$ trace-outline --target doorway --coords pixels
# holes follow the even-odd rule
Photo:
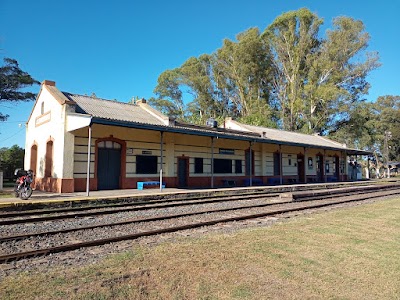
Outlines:
[[[324,182],[324,170],[323,155],[321,154],[317,154],[316,159],[316,163],[317,181],[320,182]]]
[[[301,183],[305,183],[305,168],[304,155],[302,154],[298,154],[297,157],[297,167],[298,181]]]
[[[97,170],[98,186],[98,190],[107,190],[118,189],[120,188],[121,158],[121,145],[115,142],[108,141],[98,143],[98,159]]]
[[[189,158],[187,157],[178,157],[178,187],[187,187],[188,185],[189,165]]]

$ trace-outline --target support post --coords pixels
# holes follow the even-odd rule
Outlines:
[[[307,183],[307,176],[308,164],[307,153],[307,149],[308,148],[304,147],[304,156],[303,161],[304,159],[303,163],[304,173],[303,179],[304,183]]]
[[[91,152],[91,143],[92,129],[91,125],[89,125],[88,130],[88,148],[87,165],[87,173],[86,190],[86,194],[87,198],[89,196],[90,184],[90,170]]]
[[[358,164],[358,153],[355,157],[355,178],[357,182],[358,179],[358,166],[357,168]]]
[[[253,172],[252,167],[252,141],[250,141],[249,144],[249,177],[250,181],[249,182],[249,186],[252,186],[252,170]]]
[[[279,145],[279,153],[280,167],[279,165],[280,169],[280,183],[282,186],[283,182],[283,162],[282,149],[282,145]]]
[[[211,137],[211,188],[214,188],[214,137]]]
[[[322,167],[324,181],[326,184],[327,180],[326,164],[326,149],[324,149],[323,160],[322,159],[323,169]]]
[[[160,193],[163,189],[163,133],[164,132],[160,131],[160,163]]]

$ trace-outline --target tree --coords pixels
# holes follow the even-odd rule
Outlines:
[[[228,101],[232,106],[237,115],[230,115],[243,119],[262,115],[264,120],[272,116],[273,105],[269,101],[269,87],[271,64],[269,50],[265,48],[258,29],[256,28],[251,28],[236,36],[237,42],[225,39],[221,48],[214,53],[215,61],[214,70],[216,83],[220,92]]]
[[[400,161],[400,147],[399,143],[400,139],[400,96],[385,95],[387,96],[380,96],[377,100],[373,105],[374,112],[376,120],[375,123],[376,130],[381,145],[380,150],[382,154],[385,153],[384,145],[385,135],[388,140],[388,148],[389,152],[388,155],[389,161]]]
[[[368,74],[379,66],[378,54],[366,52],[369,38],[362,22],[348,17],[338,17],[333,20],[333,29],[327,31],[324,38],[320,31],[323,20],[306,8],[297,10],[285,13],[278,17],[261,34],[257,28],[251,28],[237,35],[235,40],[225,39],[222,46],[213,53],[190,58],[178,68],[165,71],[160,75],[155,92],[158,96],[156,105],[164,111],[175,114],[186,120],[204,124],[204,120],[211,117],[224,119],[227,115],[245,123],[256,125],[282,128],[286,130],[327,135],[350,122],[351,114],[368,92],[369,84],[366,79]]]
[[[325,132],[337,127],[350,119],[348,112],[352,110],[352,107],[358,103],[362,103],[363,96],[367,94],[370,86],[366,79],[367,75],[373,70],[380,66],[377,53],[364,52],[368,46],[369,36],[366,32],[362,22],[348,17],[338,17],[333,20],[334,29],[327,32],[327,38],[323,40],[318,50],[312,60],[307,80],[304,86],[304,99],[307,99],[303,108],[302,114],[304,123],[307,132]]]
[[[13,102],[26,101],[30,101],[35,99],[36,95],[35,93],[21,91],[21,89],[32,86],[34,84],[39,84],[39,82],[32,78],[28,73],[21,70],[16,60],[9,58],[4,58],[4,65],[0,69],[0,101],[4,102],[5,101]],[[5,121],[8,117],[8,115],[5,115],[0,112],[0,121]]]
[[[268,103],[269,97],[268,93],[269,59],[258,29],[252,28],[237,35],[237,41],[224,40],[223,46],[211,55],[204,54],[199,57],[191,57],[178,68],[163,72],[159,77],[157,86],[154,91],[159,99],[152,99],[152,104],[163,111],[173,115],[177,108],[184,108],[185,112],[181,111],[180,116],[189,121],[202,124],[210,117],[221,120],[228,116],[239,118],[246,118],[251,119],[260,125],[265,124],[273,126],[273,122],[266,121],[273,117],[272,106]],[[183,105],[182,99],[184,95],[191,99],[187,105]]]
[[[303,92],[304,84],[308,77],[310,61],[312,61],[315,54],[320,43],[318,39],[319,26],[323,23],[321,19],[307,9],[303,8],[296,11],[287,12],[275,19],[273,23],[264,31],[263,36],[273,56],[272,60],[273,68],[273,90],[279,105],[281,125],[283,129],[294,131],[300,128],[299,119],[304,103]]]
[[[1,167],[4,173],[4,178],[13,178],[14,173],[15,169],[19,168],[23,168],[24,164],[24,149],[21,148],[17,145],[15,145],[10,148],[1,148],[0,151],[0,159]]]
[[[374,102],[360,102],[350,107],[349,115],[349,119],[338,126],[330,132],[330,138],[346,144],[350,147],[368,150],[374,153],[373,163],[372,167],[378,169],[382,168],[386,165],[386,160],[393,161],[400,161],[400,147],[398,142],[400,139],[400,96],[394,96],[389,95],[385,96],[381,96]]]
[[[363,53],[368,46],[369,36],[366,32],[362,22],[348,17],[338,17],[333,20],[334,29],[327,31],[326,38],[319,38],[319,30],[323,21],[307,9],[303,8],[296,11],[291,11],[280,16],[264,31],[264,36],[273,56],[274,76],[273,80],[274,92],[280,107],[282,128],[294,131],[298,130],[308,133],[324,133],[329,132],[330,127],[348,118],[349,107],[361,99],[368,91],[369,85],[366,79],[368,73],[379,66],[377,53]]]

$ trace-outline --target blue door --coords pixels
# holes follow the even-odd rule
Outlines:
[[[111,146],[108,141],[106,142],[99,143],[98,148],[98,161],[97,170],[98,186],[98,190],[107,190],[118,189],[120,188],[121,156],[121,148],[119,144],[111,141]],[[103,147],[102,148],[103,144],[109,147]]]

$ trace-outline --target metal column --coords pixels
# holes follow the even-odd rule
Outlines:
[[[211,188],[214,188],[214,137],[211,137]]]
[[[280,183],[282,186],[283,182],[283,164],[282,159],[283,161],[282,150],[282,145],[279,145],[279,152],[280,168]]]
[[[90,182],[90,170],[91,152],[91,140],[92,130],[91,125],[89,125],[88,130],[88,146],[87,171],[86,191],[86,196],[89,196]]]
[[[250,140],[249,145],[249,177],[250,181],[249,182],[249,186],[252,186],[252,143]]]
[[[327,180],[326,164],[326,151],[324,148],[324,153],[322,162],[323,166],[323,169],[322,167],[324,181],[326,184]]]
[[[160,163],[160,191],[162,191],[163,187],[162,188],[163,184],[163,133],[164,132],[160,131]]]
[[[308,164],[308,160],[306,155],[307,151],[306,152],[307,148],[305,146],[304,149],[304,159],[303,157],[304,161],[303,163],[304,169],[304,179],[303,177],[304,183],[307,183],[307,176]]]

